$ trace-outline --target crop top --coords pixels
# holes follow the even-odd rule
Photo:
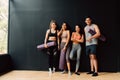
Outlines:
[[[57,31],[54,32],[56,33],[52,33],[50,28],[50,33],[47,35],[50,37],[57,37]]]
[[[81,36],[80,35],[76,35],[74,32],[73,38],[76,39],[81,39]]]

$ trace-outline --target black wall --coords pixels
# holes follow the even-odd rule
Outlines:
[[[44,52],[37,50],[36,46],[43,43],[46,31],[49,27],[49,23],[51,19],[55,19],[60,27],[63,21],[64,21],[68,22],[72,30],[74,29],[75,24],[80,24],[83,29],[85,25],[84,20],[86,16],[91,16],[95,22],[96,23],[97,23],[100,28],[102,33],[106,36],[107,40],[106,42],[100,42],[98,53],[99,69],[99,71],[120,71],[120,57],[119,53],[120,43],[118,39],[119,28],[118,19],[118,1],[116,0],[108,1],[108,2],[104,0],[55,0],[10,0],[9,3],[10,3],[9,14],[9,48],[8,46],[9,51],[8,52],[11,56],[14,64],[14,68],[22,70],[22,69],[31,70],[48,70],[48,57],[45,52]],[[88,66],[85,54],[84,47],[83,45],[83,49],[81,57],[81,68],[80,66],[81,71],[85,71],[89,68],[86,67]],[[116,44],[117,45],[119,46],[117,48]]]

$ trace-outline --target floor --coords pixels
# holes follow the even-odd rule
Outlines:
[[[100,71],[99,76],[95,77],[93,77],[90,75],[86,74],[86,72],[81,72],[81,74],[79,76],[74,74],[74,73],[71,75],[66,74],[68,73],[64,74],[59,73],[61,72],[56,72],[52,74],[49,74],[48,71],[37,71],[23,70],[15,70],[10,72],[9,72],[0,76],[0,80],[120,80],[120,72],[116,73],[105,72],[101,72]]]

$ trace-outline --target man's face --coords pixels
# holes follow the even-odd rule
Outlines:
[[[89,25],[91,24],[91,19],[90,18],[86,18],[85,22],[88,26]]]

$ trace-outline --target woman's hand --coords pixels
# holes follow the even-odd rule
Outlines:
[[[44,47],[47,48],[48,48],[47,44],[44,44]]]
[[[65,47],[61,50],[65,51],[66,50],[66,46],[63,46]]]
[[[76,41],[78,40],[73,38],[73,42],[78,42]]]
[[[58,50],[60,50],[60,46],[58,44]]]

